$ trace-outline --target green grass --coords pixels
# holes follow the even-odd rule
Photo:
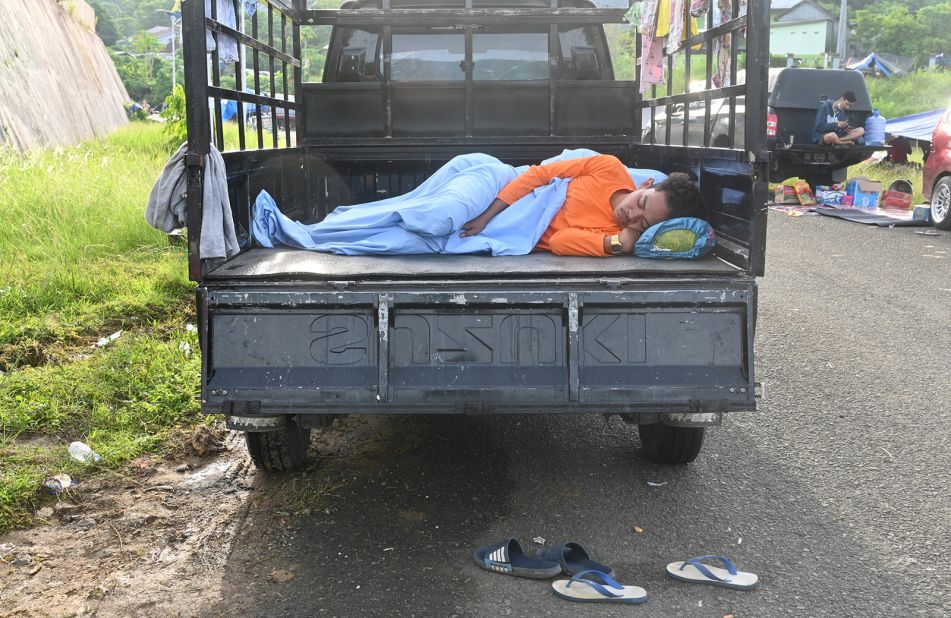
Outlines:
[[[894,165],[886,163],[871,164],[863,163],[852,166],[848,169],[848,178],[863,176],[881,182],[886,190],[892,182],[902,179],[909,181],[914,189],[914,205],[923,204],[922,183],[922,171],[921,167],[923,158],[922,150],[916,149],[907,158],[912,165]]]
[[[878,108],[884,117],[893,118],[938,109],[945,109],[951,105],[951,71],[920,70],[912,73],[891,77],[867,78],[867,85],[873,106]]]
[[[50,150],[28,155],[0,154],[0,257],[0,370],[5,371],[62,359],[64,349],[90,343],[108,331],[134,327],[150,320],[164,320],[181,313],[190,287],[183,264],[184,250],[169,248],[165,235],[145,225],[143,212],[148,193],[169,154],[159,126],[137,123],[104,139],[90,141],[74,148]]]
[[[187,279],[185,248],[170,246],[165,236],[144,222],[144,207],[150,189],[170,153],[160,125],[137,122],[109,136],[72,147],[25,154],[0,153],[0,282],[0,428],[0,532],[32,522],[31,511],[44,500],[43,477],[62,472],[78,475],[80,481],[100,467],[115,468],[162,443],[168,432],[198,420],[198,406],[194,398],[200,363],[196,336],[184,327],[193,320],[191,302],[193,286]],[[104,457],[100,465],[91,468],[69,459],[65,450],[70,440],[84,440]],[[105,347],[95,347],[96,340],[122,329],[122,336]]]

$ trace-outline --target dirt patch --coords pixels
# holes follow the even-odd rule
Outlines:
[[[85,481],[53,503],[43,505],[35,514],[45,525],[18,531],[0,537],[0,616],[210,616],[240,566],[241,576],[266,585],[282,585],[293,579],[299,566],[279,558],[292,536],[293,520],[324,508],[323,497],[359,474],[364,456],[372,456],[376,421],[359,420],[314,432],[311,461],[302,473],[271,476],[257,472],[250,460],[241,434],[216,431],[180,435],[181,446],[165,457],[141,457],[131,462],[124,470]],[[194,456],[192,437],[203,447],[220,443],[221,453],[210,457]]]
[[[211,460],[165,461],[134,460],[123,476],[107,475],[82,483],[76,491],[61,495],[60,500],[37,511],[49,525],[7,534],[0,541],[0,616],[145,615],[188,615],[214,592],[222,577],[216,569],[225,562],[254,481],[251,465],[241,439],[231,434],[226,442],[227,453]]]

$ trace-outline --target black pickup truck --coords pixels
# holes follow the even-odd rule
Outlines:
[[[770,91],[767,121],[767,144],[771,151],[770,181],[777,182],[796,176],[804,178],[813,186],[845,182],[849,166],[862,162],[876,152],[888,147],[857,145],[849,147],[830,147],[813,143],[812,134],[819,105],[825,100],[836,100],[844,91],[851,90],[856,94],[856,101],[847,115],[850,126],[864,127],[866,119],[872,114],[873,108],[864,76],[855,70],[789,68],[778,73]]]
[[[746,28],[745,84],[714,89],[678,95],[670,83],[642,97],[636,80],[616,80],[602,24],[623,22],[624,10],[598,8],[585,0],[357,0],[334,10],[310,9],[304,0],[267,0],[241,32],[206,13],[201,0],[183,1],[189,148],[187,154],[189,270],[196,283],[202,353],[201,398],[203,412],[226,415],[228,426],[245,432],[251,456],[260,468],[283,471],[302,464],[312,430],[346,414],[577,413],[615,414],[638,426],[644,454],[652,461],[675,464],[692,461],[699,453],[706,427],[720,424],[723,412],[756,408],[753,349],[758,277],[764,273],[768,160],[765,137],[768,12],[762,3],[751,3],[749,14],[715,27],[708,16],[705,32],[688,39],[665,63],[689,62],[693,47],[701,43],[712,67],[713,39]],[[690,173],[697,180],[718,239],[716,253],[695,261],[565,257],[540,252],[521,257],[439,256],[351,257],[255,245],[248,230],[251,202],[265,188],[286,214],[305,223],[319,221],[337,206],[405,194],[456,154],[483,151],[514,165],[533,163],[578,146],[617,156],[629,166]],[[690,147],[669,129],[662,144],[641,144],[642,122],[676,104],[746,97],[746,149]],[[204,164],[212,142],[223,152],[242,253],[226,261],[199,259]],[[226,152],[219,100],[276,108],[298,120],[274,132],[237,126],[239,149]],[[244,67],[220,64],[217,52],[206,53],[205,29],[217,39],[229,35],[248,48],[247,68],[270,73],[251,94],[221,87],[221,77]],[[301,30],[332,25],[323,82],[303,82]]]

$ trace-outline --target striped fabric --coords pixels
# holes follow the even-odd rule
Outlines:
[[[512,571],[512,566],[509,562],[508,549],[508,543],[506,543],[491,552],[484,560],[485,567],[490,570],[501,573],[508,573]]]

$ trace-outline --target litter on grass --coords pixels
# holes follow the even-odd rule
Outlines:
[[[71,457],[76,460],[85,463],[94,463],[101,460],[101,456],[91,449],[89,445],[79,441],[74,441],[69,445],[68,450]]]
[[[72,479],[68,474],[59,474],[45,479],[44,484],[50,491],[53,494],[57,494],[78,484]]]
[[[651,487],[660,487],[665,485],[669,483],[667,481],[661,482],[647,481],[647,485]]]
[[[120,330],[106,337],[99,339],[96,344],[96,347],[103,347],[118,339],[121,336],[123,331]]]

